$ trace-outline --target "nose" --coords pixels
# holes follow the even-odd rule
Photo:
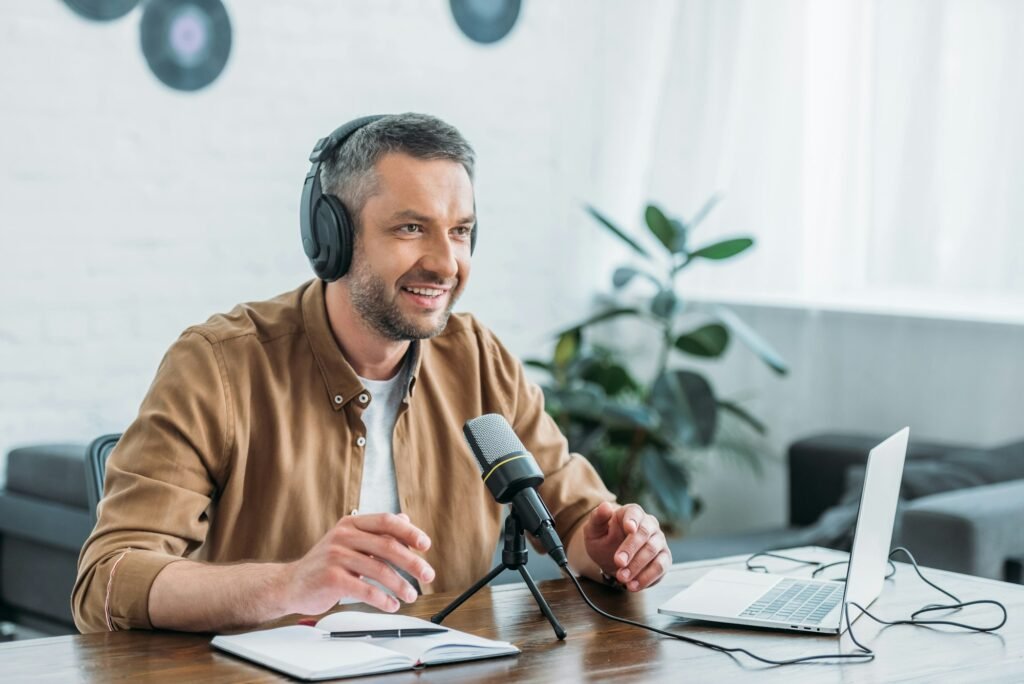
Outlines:
[[[456,247],[447,234],[442,233],[431,239],[428,249],[421,259],[422,267],[447,282],[457,277],[459,268]]]

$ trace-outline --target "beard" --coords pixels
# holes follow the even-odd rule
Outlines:
[[[366,259],[353,258],[354,265],[347,276],[350,295],[354,308],[368,325],[385,338],[397,341],[407,341],[431,338],[442,332],[446,326],[458,297],[457,284],[451,287],[448,304],[437,321],[418,322],[401,311],[398,300],[399,293],[391,294],[385,281],[369,267]],[[447,287],[443,279],[428,271],[419,270],[406,275],[411,282],[436,284],[440,287]]]

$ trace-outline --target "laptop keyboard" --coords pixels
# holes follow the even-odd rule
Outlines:
[[[839,584],[829,584],[789,579],[785,579],[778,583],[744,610],[740,616],[788,622],[793,624],[817,625],[839,603],[843,595],[843,587]]]

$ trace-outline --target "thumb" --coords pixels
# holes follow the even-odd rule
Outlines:
[[[590,515],[589,519],[585,528],[585,535],[589,538],[596,538],[603,537],[607,533],[608,527],[615,514],[615,509],[609,502],[602,502]]]

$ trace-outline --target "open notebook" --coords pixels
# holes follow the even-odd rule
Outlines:
[[[387,614],[346,611],[329,615],[320,620],[315,627],[300,625],[289,626],[235,635],[218,635],[211,641],[212,646],[299,679],[318,680],[406,670],[422,666],[517,654],[520,650],[509,642],[489,640],[451,628],[445,634],[391,639],[367,638],[332,639],[325,637],[330,631],[337,631],[421,628],[437,628],[435,624],[415,617]]]

